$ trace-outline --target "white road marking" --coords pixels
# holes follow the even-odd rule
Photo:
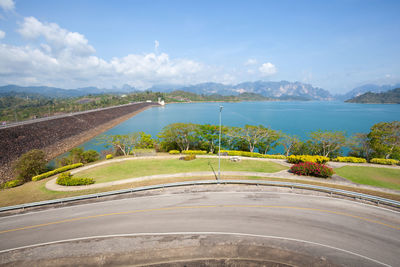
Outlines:
[[[390,265],[384,263],[379,261],[360,254],[343,249],[315,242],[298,239],[292,238],[264,235],[250,234],[242,233],[220,232],[173,232],[169,233],[143,233],[125,234],[121,234],[98,236],[94,236],[78,238],[61,240],[51,242],[41,243],[25,246],[4,250],[0,251],[0,253],[5,253],[18,250],[40,246],[56,244],[65,242],[69,242],[86,240],[100,238],[125,237],[131,236],[132,237],[140,236],[163,235],[234,235],[239,236],[258,237],[263,238],[278,239],[290,241],[298,242],[320,246],[332,249],[353,255],[376,263],[381,265],[390,267]]]

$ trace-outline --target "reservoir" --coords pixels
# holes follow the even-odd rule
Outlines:
[[[169,104],[163,107],[154,107],[144,111],[116,126],[102,134],[126,134],[141,131],[151,134],[153,138],[161,131],[163,127],[171,123],[180,122],[203,124],[219,124],[219,106],[223,105],[222,116],[222,124],[229,126],[261,125],[290,134],[295,134],[304,140],[308,138],[308,133],[318,130],[345,131],[347,136],[361,132],[368,133],[371,126],[379,122],[388,122],[400,119],[400,105],[392,104],[359,104],[339,102],[312,101],[308,102],[250,102],[228,103],[185,103]],[[106,149],[94,139],[82,145],[86,149],[94,149],[98,151]]]

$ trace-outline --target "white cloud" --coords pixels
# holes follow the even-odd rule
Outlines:
[[[0,30],[0,40],[4,38],[6,34],[5,32]]]
[[[276,66],[269,62],[265,63],[263,63],[259,68],[259,70],[263,76],[269,76],[273,75],[277,73],[277,71]]]
[[[18,32],[24,37],[30,39],[37,39],[43,36],[50,46],[52,46],[54,52],[63,53],[71,53],[75,55],[82,55],[80,56],[89,55],[95,53],[95,49],[90,45],[88,44],[88,40],[82,34],[75,32],[70,32],[60,27],[54,23],[43,23],[39,21],[33,17],[26,17],[18,30]]]
[[[15,4],[13,0],[0,0],[0,8],[1,8],[6,11],[9,11],[14,10],[15,6]]]
[[[123,57],[113,58],[107,61],[95,55],[95,50],[82,33],[71,32],[54,23],[48,23],[42,22],[33,17],[27,17],[20,25],[18,31],[26,40],[29,45],[21,46],[0,44],[0,84],[39,85],[45,85],[72,88],[90,86],[109,87],[127,84],[140,88],[148,88],[155,84],[189,84],[210,81],[223,82],[233,78],[225,75],[222,71],[192,60],[183,58],[170,58],[167,53],[130,54]],[[155,40],[155,49],[160,45]]]
[[[253,65],[257,64],[257,60],[255,59],[249,59],[243,64],[247,66],[249,65]]]

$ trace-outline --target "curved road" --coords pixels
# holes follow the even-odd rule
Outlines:
[[[259,242],[265,245],[285,242],[286,248],[310,250],[312,255],[344,265],[385,266],[400,266],[400,213],[395,211],[346,200],[317,196],[280,192],[253,191],[243,192],[243,186],[228,192],[188,192],[188,189],[166,190],[157,195],[115,200],[47,210],[0,218],[0,265],[13,260],[23,260],[27,258],[45,257],[46,252],[40,251],[35,247],[18,250],[13,249],[39,244],[64,240],[78,239],[97,236],[97,245],[89,244],[98,252],[111,251],[114,244],[122,244],[113,249],[120,249],[129,241],[119,243],[117,239],[101,248],[101,237],[110,236],[119,237],[127,235],[133,236],[157,236],[169,234],[181,243],[180,235],[189,235],[218,236],[220,240],[234,238],[237,242],[247,239]],[[65,253],[65,249],[49,249],[47,254]]]

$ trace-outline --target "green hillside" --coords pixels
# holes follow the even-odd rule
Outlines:
[[[369,92],[345,101],[345,102],[354,103],[366,103],[387,104],[400,104],[400,88],[396,88],[396,89],[381,93],[373,93]]]

